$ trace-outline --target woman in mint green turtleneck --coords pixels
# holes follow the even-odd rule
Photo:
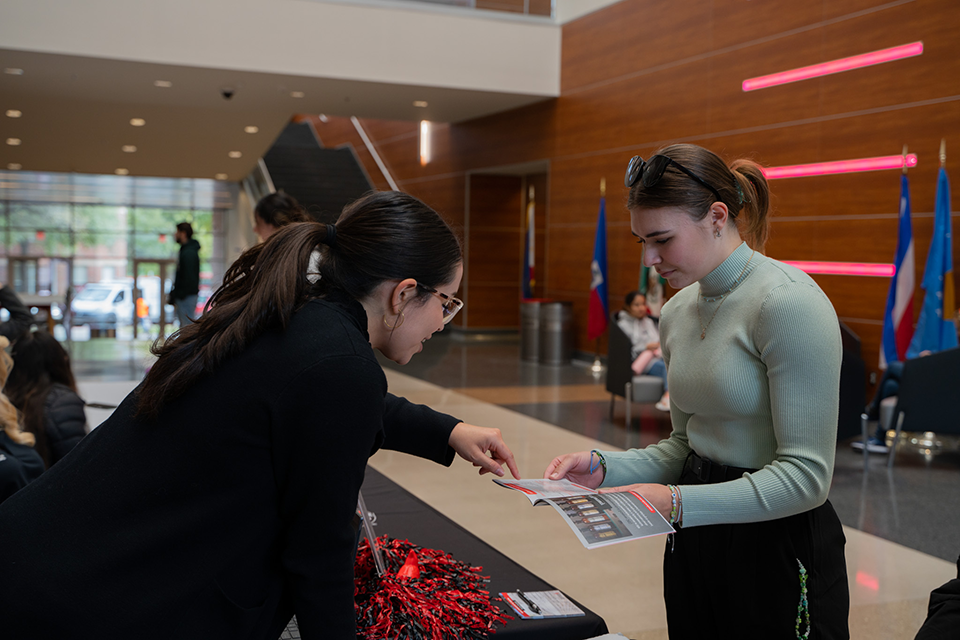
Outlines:
[[[672,435],[654,446],[622,452],[580,452],[559,456],[546,468],[545,478],[564,478],[605,491],[627,487],[642,493],[676,526],[665,551],[664,588],[670,638],[848,638],[849,597],[843,549],[845,541],[839,520],[827,498],[833,472],[838,411],[841,344],[838,319],[829,300],[813,280],[800,270],[762,255],[768,225],[769,189],[759,165],[744,159],[727,164],[714,153],[692,144],[666,146],[646,161],[637,156],[629,162],[626,179],[632,232],[643,246],[643,264],[656,269],[678,293],[663,306],[660,324],[661,342],[671,393]]]

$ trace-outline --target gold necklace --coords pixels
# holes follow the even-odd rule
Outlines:
[[[703,324],[700,309],[700,297],[702,297],[702,285],[698,291],[697,308],[698,316],[698,320],[702,329],[700,338],[704,341],[706,331],[716,316],[726,297],[741,281],[752,259],[756,252],[754,251],[751,255],[738,277],[730,287],[717,298],[711,298],[711,300],[719,299],[720,303],[717,307],[706,325]]]

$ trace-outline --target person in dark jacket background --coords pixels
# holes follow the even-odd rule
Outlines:
[[[28,331],[33,319],[32,315],[11,287],[0,283],[0,307],[7,309],[10,315],[8,320],[0,323],[0,336],[6,337],[10,343],[15,342]]]
[[[174,305],[181,329],[194,321],[196,316],[196,308],[199,290],[199,279],[200,263],[199,252],[201,247],[198,241],[193,238],[193,228],[189,222],[182,222],[177,225],[175,236],[176,242],[180,245],[174,282],[170,295],[171,304]]]
[[[13,345],[11,354],[15,364],[10,374],[5,391],[14,405],[22,414],[23,429],[36,438],[36,449],[49,469],[70,452],[86,434],[87,428],[83,401],[79,396],[67,353],[54,337],[42,330],[24,336]]]

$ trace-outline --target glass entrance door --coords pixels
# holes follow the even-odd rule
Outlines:
[[[176,330],[175,315],[172,305],[167,304],[168,296],[172,286],[176,265],[176,260],[146,260],[134,259],[134,272],[136,285],[134,289],[134,339],[145,340],[161,339]]]

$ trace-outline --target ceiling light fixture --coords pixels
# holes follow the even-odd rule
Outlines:
[[[426,120],[422,120],[420,123],[420,143],[419,147],[420,162],[421,166],[426,166],[430,161],[430,122]]]
[[[153,84],[156,87],[164,88],[168,88],[172,87],[172,82],[167,80],[155,80]]]
[[[129,170],[125,168],[118,168],[114,171],[116,175],[124,176],[129,174]]]
[[[228,178],[228,174],[224,173],[218,173],[214,176],[216,180],[221,180],[221,181],[229,179]]]
[[[5,68],[4,72],[9,75],[23,75],[24,71],[20,68],[11,68],[7,67],[9,68]]]
[[[301,91],[292,91],[290,94],[291,97],[296,98],[303,98],[305,97],[305,93]]]
[[[425,108],[429,105],[427,101],[418,100],[413,102],[413,106],[416,107],[421,108]]]
[[[11,109],[6,111],[6,116],[12,118],[18,118],[22,116],[22,112],[19,110]]]
[[[8,170],[15,171],[22,169],[22,165],[19,163],[8,163],[7,168]]]
[[[17,138],[7,138],[6,140],[6,144],[12,146],[19,146],[21,143],[21,139]]]
[[[244,127],[244,131],[249,134],[255,134],[259,132],[259,128],[256,126],[251,125],[249,126]]]
[[[242,157],[242,152],[240,151],[231,151],[228,153],[228,157],[235,159]]]
[[[122,151],[126,153],[133,153],[137,151],[137,147],[134,145],[123,145],[122,147]]]
[[[137,127],[141,127],[145,125],[146,124],[144,119],[140,118],[132,118],[130,121],[130,125]]]

